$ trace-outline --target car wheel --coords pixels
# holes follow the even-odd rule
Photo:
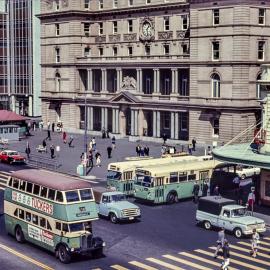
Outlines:
[[[246,175],[244,173],[242,176],[241,174],[241,178],[243,181],[246,177]]]
[[[100,248],[92,251],[92,255],[94,258],[98,258],[102,257],[103,253],[103,248]]]
[[[208,221],[204,221],[204,224],[203,222],[204,227],[206,230],[210,230],[212,227],[211,223]]]
[[[117,221],[117,217],[114,213],[110,213],[110,217],[109,215],[110,219],[110,221],[115,224],[116,222],[117,224],[118,219]]]
[[[20,226],[18,226],[20,225],[16,226],[15,231],[15,237],[17,241],[17,242],[22,243],[25,241],[25,238],[22,230]]]
[[[243,234],[241,229],[239,228],[235,228],[233,232],[236,238],[241,238]]]
[[[58,248],[57,251],[60,262],[64,263],[65,264],[69,263],[71,259],[71,257],[65,246],[61,244]]]

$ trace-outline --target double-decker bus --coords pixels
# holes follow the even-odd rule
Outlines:
[[[203,181],[209,182],[209,180],[212,174],[213,170],[220,162],[213,160],[192,160],[194,161],[182,162],[177,162],[173,164],[165,164],[146,167],[142,169],[136,169],[135,174],[136,174],[135,178],[134,187],[135,192],[134,195],[136,199],[150,202],[155,204],[160,203],[173,203],[180,199],[192,197],[193,186],[197,180],[202,188]]]
[[[97,220],[98,216],[97,210],[92,189],[88,182],[61,174],[49,172],[44,170],[30,169],[13,172],[9,178],[4,197],[4,210],[6,231],[15,237],[18,242],[28,241],[45,249],[55,253],[56,257],[63,263],[69,263],[73,254],[87,254],[91,253],[95,256],[101,256],[105,242],[99,237],[93,237],[92,230],[92,221]]]
[[[134,178],[136,169],[154,165],[158,167],[159,165],[166,164],[173,164],[177,162],[191,161],[196,160],[207,160],[212,159],[212,156],[180,156],[178,157],[174,157],[158,158],[139,160],[110,163],[108,166],[107,177],[107,185],[109,188],[113,188],[126,194],[127,195],[134,195]]]

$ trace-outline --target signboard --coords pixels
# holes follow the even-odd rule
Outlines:
[[[42,242],[50,246],[54,246],[53,238],[53,234],[49,232],[36,227],[29,224],[28,225],[28,233],[29,237],[41,242]]]
[[[41,200],[37,198],[32,197],[28,195],[14,191],[12,191],[12,200],[25,205],[33,208],[50,215],[53,215],[53,204],[51,204],[45,201]]]

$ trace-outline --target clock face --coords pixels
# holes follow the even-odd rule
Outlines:
[[[142,28],[142,32],[144,36],[149,37],[152,35],[152,27],[150,23],[148,22],[144,22]]]

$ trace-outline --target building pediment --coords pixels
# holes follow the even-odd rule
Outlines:
[[[136,97],[131,93],[127,91],[121,91],[120,93],[115,96],[109,101],[110,103],[125,104],[132,104],[140,102],[138,98]]]

